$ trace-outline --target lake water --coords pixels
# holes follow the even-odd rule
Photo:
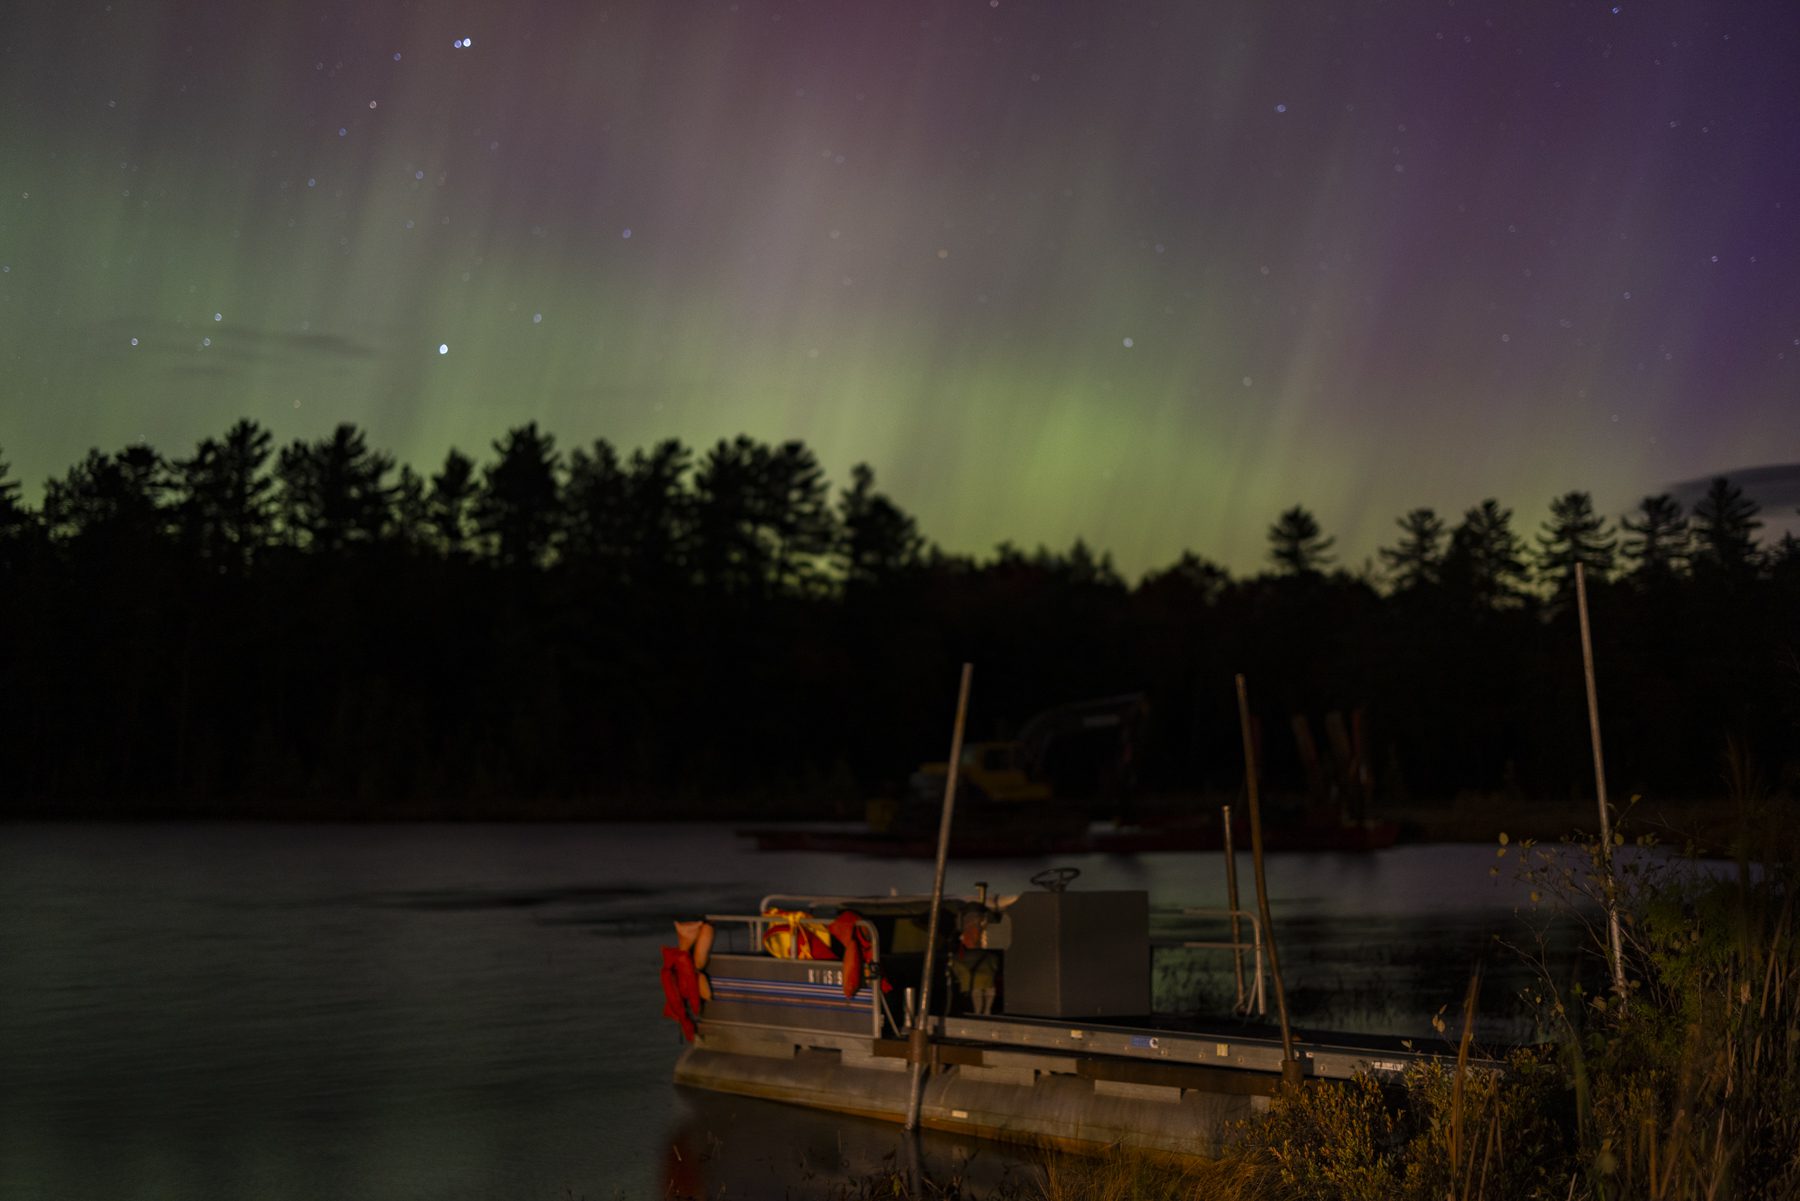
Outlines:
[[[0,1197],[12,1199],[366,1199],[370,1201],[715,1196],[826,1196],[846,1175],[875,1170],[905,1147],[897,1127],[679,1091],[669,1083],[680,1035],[660,1014],[659,953],[675,916],[749,911],[766,892],[928,892],[931,864],[758,851],[722,825],[21,825],[0,826]],[[1268,864],[1271,904],[1297,1022],[1435,1037],[1429,1020],[1442,1004],[1455,1014],[1472,964],[1486,955],[1485,1007],[1498,1013],[1522,977],[1490,935],[1512,927],[1521,887],[1489,876],[1491,846],[1418,846],[1365,855],[1274,855]],[[1223,904],[1223,863],[1217,853],[1058,857],[1084,873],[1075,887],[1147,888],[1154,908]],[[1159,1000],[1228,1001],[1229,966],[1162,958]],[[1043,861],[951,862],[949,888],[1019,892]],[[925,1154],[989,1178],[1017,1170],[1017,1154],[932,1135]],[[1211,937],[1173,918],[1157,918],[1158,938]],[[1248,855],[1240,856],[1240,879],[1250,905]]]

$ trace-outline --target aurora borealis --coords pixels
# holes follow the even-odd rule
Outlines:
[[[32,492],[88,449],[145,440],[171,455],[247,416],[291,440],[353,421],[402,459],[429,471],[452,445],[482,456],[505,428],[536,419],[568,448],[601,436],[626,449],[673,435],[701,448],[730,435],[805,439],[840,484],[857,461],[948,550],[1088,540],[1133,575],[1192,549],[1241,570],[1261,564],[1267,523],[1296,501],[1311,507],[1352,567],[1392,538],[1394,517],[1420,504],[1451,514],[1496,495],[1532,530],[1553,493],[1585,487],[1613,514],[1683,480],[1800,460],[1800,10],[1773,3],[1060,2],[832,3],[789,0],[391,4],[21,0],[0,36],[0,452]],[[1755,491],[1773,530],[1800,498],[1780,470]]]

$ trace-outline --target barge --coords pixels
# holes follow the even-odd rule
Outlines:
[[[1342,1080],[1364,1071],[1397,1081],[1410,1065],[1435,1057],[1398,1038],[1293,1030],[1291,1060],[1280,1033],[1263,1018],[1264,936],[1254,914],[1235,910],[1183,910],[1185,916],[1217,920],[1228,932],[1223,939],[1177,945],[1228,952],[1236,961],[1237,1013],[1219,1018],[1150,1013],[1149,897],[1142,891],[1063,891],[1070,868],[1040,890],[991,901],[985,894],[944,899],[941,914],[951,944],[929,1014],[917,1011],[930,897],[769,895],[754,914],[712,914],[704,918],[703,948],[665,950],[665,989],[693,1033],[673,1072],[677,1085],[898,1122],[907,1118],[915,1026],[927,1032],[918,1124],[972,1136],[1087,1151],[1124,1147],[1175,1155],[1214,1156],[1230,1138],[1233,1124],[1264,1108],[1283,1079]],[[684,954],[706,1000],[671,976]]]

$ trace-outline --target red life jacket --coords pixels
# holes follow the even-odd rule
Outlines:
[[[869,955],[870,948],[867,934],[859,924],[860,917],[852,911],[844,910],[838,914],[829,927],[830,936],[844,949],[842,960],[842,986],[845,997],[849,998],[860,988],[865,962]]]
[[[662,947],[663,962],[661,976],[665,999],[663,1015],[677,1021],[686,1041],[693,1041],[696,1031],[694,1020],[701,1008],[699,977],[690,954],[680,947]]]

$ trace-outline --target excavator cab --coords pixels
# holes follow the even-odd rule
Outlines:
[[[965,744],[960,758],[959,794],[971,801],[1010,805],[1046,801],[1052,795],[1050,785],[1033,779],[1027,769],[1022,745],[1015,741],[990,741]],[[911,777],[909,790],[914,799],[934,803],[943,796],[947,766],[942,762],[923,764]]]
[[[1128,793],[1137,758],[1149,705],[1142,693],[1132,693],[1062,704],[1034,715],[1023,724],[1016,739],[965,743],[959,761],[959,803],[969,802],[961,811],[974,821],[1034,811],[1049,816],[1052,808],[1066,809],[1071,817],[1084,817],[1087,805],[1075,803],[1081,794]],[[944,791],[947,764],[925,762],[911,776],[905,799],[895,812],[883,814],[887,828],[932,827]]]

